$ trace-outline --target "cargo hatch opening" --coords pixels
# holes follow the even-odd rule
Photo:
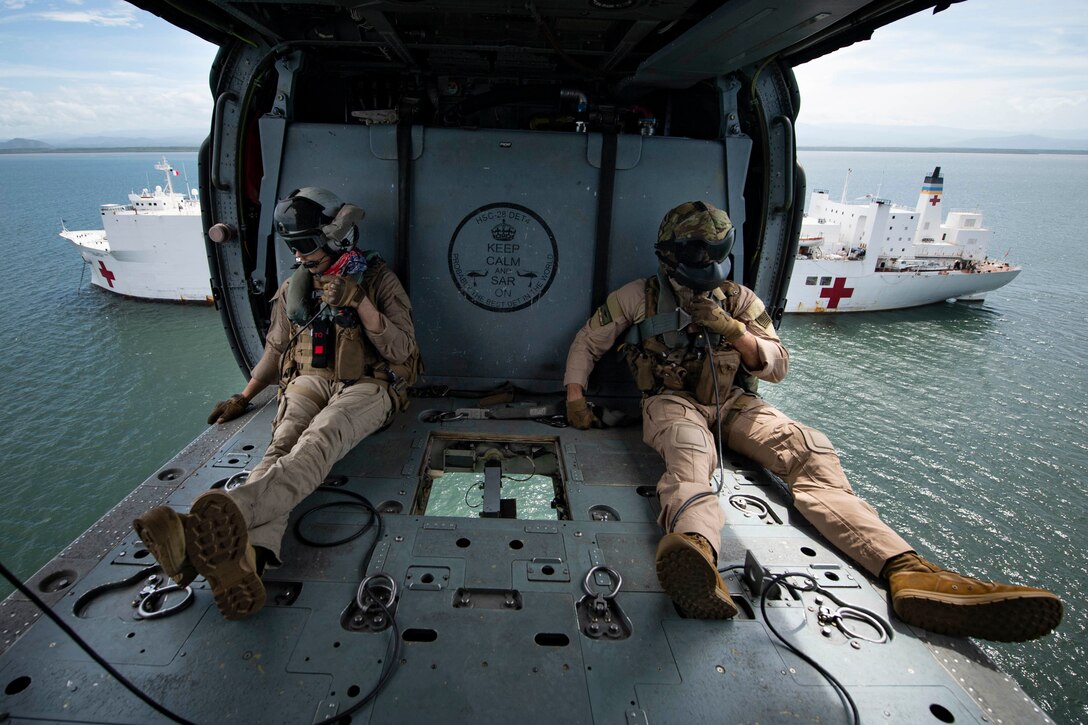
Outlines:
[[[570,508],[559,458],[557,442],[554,437],[475,436],[432,435],[429,439],[419,486],[412,507],[412,515],[470,518],[506,518],[524,520],[566,520],[570,518]]]

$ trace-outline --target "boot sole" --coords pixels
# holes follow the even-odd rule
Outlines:
[[[938,593],[909,589],[898,592],[893,600],[893,609],[903,622],[940,634],[971,637],[1000,642],[1023,642],[1041,637],[1057,627],[1062,618],[1063,606],[1060,598],[1048,592],[1038,592],[972,595],[943,595]]]
[[[164,573],[181,586],[186,586],[196,578],[197,572],[188,560],[186,555],[184,526],[182,516],[168,507],[161,506],[151,509],[133,521],[133,528],[145,546],[162,568]]]
[[[259,611],[265,603],[265,590],[262,582],[247,557],[248,544],[247,525],[240,511],[229,495],[219,491],[211,491],[200,496],[195,500],[185,527],[185,540],[189,558],[195,568],[208,582],[220,612],[228,620],[244,619]]]
[[[691,617],[701,619],[730,619],[738,613],[738,609],[730,596],[719,588],[717,571],[707,561],[698,550],[682,545],[658,552],[656,568],[658,578],[664,590],[672,600]]]

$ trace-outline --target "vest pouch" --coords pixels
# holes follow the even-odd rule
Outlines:
[[[373,378],[384,383],[393,401],[395,410],[402,411],[407,409],[409,402],[409,389],[417,380],[423,369],[422,360],[417,351],[403,363],[386,363],[379,360],[371,368]]]
[[[740,364],[740,355],[735,349],[728,349],[715,351],[705,357],[699,375],[699,379],[694,392],[697,402],[704,405],[714,406],[727,398],[733,385],[734,380]],[[715,389],[715,378],[717,382],[718,395],[716,400]]]
[[[357,325],[351,328],[337,328],[335,364],[336,368],[336,379],[344,381],[356,381],[366,376],[366,362],[364,358],[364,349],[361,339],[361,327]]]
[[[653,360],[649,354],[635,346],[628,346],[626,350],[626,359],[638,391],[645,393],[652,392],[656,386]]]
[[[670,362],[655,365],[655,376],[661,381],[661,385],[666,389],[676,391],[683,391],[687,389],[687,382],[688,370],[679,363]]]

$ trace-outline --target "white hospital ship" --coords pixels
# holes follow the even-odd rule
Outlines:
[[[106,204],[101,207],[103,229],[78,231],[63,228],[59,235],[75,246],[90,269],[92,284],[113,293],[134,298],[164,301],[212,303],[206,250],[204,246],[199,198],[195,190],[185,194],[174,191],[171,177],[179,174],[164,158],[154,168],[164,173],[164,185],[130,194],[128,204]]]
[[[992,231],[983,227],[981,211],[951,211],[942,224],[943,179],[938,166],[924,180],[915,209],[899,207],[884,199],[872,198],[865,205],[832,201],[827,191],[814,190],[802,224],[798,250],[788,290],[785,311],[795,313],[854,312],[886,310],[919,306],[947,300],[980,301],[986,293],[1010,283],[1022,269],[986,256]]]

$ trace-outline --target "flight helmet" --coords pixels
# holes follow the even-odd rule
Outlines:
[[[730,253],[735,241],[735,228],[725,212],[704,201],[685,202],[667,212],[660,225],[655,251],[667,273],[685,286],[698,291],[709,291],[719,286],[727,279],[731,269]]]
[[[335,256],[354,245],[358,232],[353,222],[362,216],[361,210],[352,218],[350,228],[345,230],[338,222],[346,205],[332,192],[319,187],[305,187],[294,191],[277,203],[274,213],[274,225],[277,236],[285,242],[295,254],[310,254],[325,246],[329,254]]]

